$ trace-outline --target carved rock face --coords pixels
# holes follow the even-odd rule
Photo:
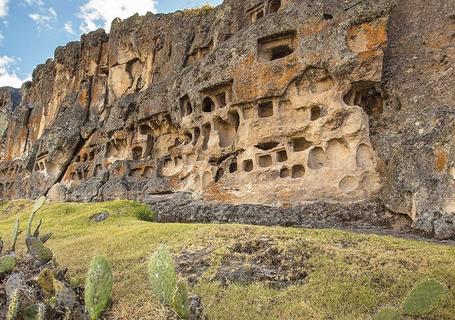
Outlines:
[[[311,1],[269,0],[259,3],[252,1],[226,0],[224,4],[212,10],[195,10],[166,15],[134,16],[123,21],[115,20],[108,36],[101,30],[83,36],[80,41],[57,49],[55,58],[36,68],[32,84],[22,87],[22,103],[6,113],[10,122],[0,148],[0,197],[31,197],[49,191],[55,199],[83,201],[129,198],[143,200],[150,195],[186,191],[204,200],[235,204],[266,204],[275,206],[317,201],[351,203],[362,200],[381,198],[395,212],[407,214],[415,220],[427,209],[431,193],[429,184],[407,165],[400,169],[400,160],[406,159],[406,137],[398,136],[401,129],[412,137],[425,133],[409,131],[421,114],[410,110],[408,99],[413,84],[399,83],[398,71],[411,60],[402,44],[407,34],[419,31],[418,19],[430,19],[436,14],[430,10],[415,12],[405,20],[409,28],[403,31],[398,24],[412,1],[404,0],[392,11],[392,1],[324,1],[319,5],[309,5]],[[449,179],[441,177],[454,166],[447,143],[425,153],[420,162],[430,158],[441,183]],[[423,30],[424,38],[433,35],[432,46],[452,59],[441,28]],[[452,187],[447,188],[435,204],[442,215],[454,211]],[[405,86],[399,100],[404,102],[401,124],[393,120],[392,107],[398,105],[392,87]],[[393,45],[387,50],[388,24],[394,28]],[[453,19],[448,18],[440,23],[448,30],[454,29]],[[387,143],[403,146],[397,154]],[[412,187],[411,171],[417,176]],[[429,145],[437,140],[427,135]],[[389,87],[384,95],[384,83]]]

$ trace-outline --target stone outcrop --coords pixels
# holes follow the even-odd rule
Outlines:
[[[182,208],[194,201],[195,205],[181,214],[194,221],[215,204],[235,207],[235,221],[240,221],[244,205],[265,209],[283,223],[298,223],[313,208],[341,214],[346,220],[347,208],[366,208],[365,217],[379,216],[394,221],[393,214],[408,216],[415,228],[442,238],[454,237],[453,216],[455,212],[455,170],[453,149],[454,94],[455,24],[455,5],[450,1],[372,0],[368,1],[226,0],[221,6],[161,15],[148,14],[114,21],[109,36],[102,29],[83,36],[81,40],[56,49],[55,58],[36,68],[32,80],[21,88],[21,101],[11,95],[0,95],[9,122],[0,147],[0,198],[34,198],[42,194],[59,201],[96,201],[125,198],[158,203],[164,195],[191,199]]]

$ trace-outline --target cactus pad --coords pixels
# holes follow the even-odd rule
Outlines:
[[[165,246],[160,246],[155,252],[151,258],[149,264],[149,277],[153,294],[160,300],[160,302],[166,305],[171,305],[176,286],[176,274],[173,260],[168,250]]]
[[[99,317],[106,308],[111,300],[112,286],[112,273],[110,265],[104,257],[100,256],[95,256],[91,262],[87,274],[85,288],[85,300],[86,308],[90,315],[92,320],[98,319]]]
[[[403,306],[403,310],[406,315],[417,316],[428,314],[434,311],[440,304],[447,292],[447,288],[439,282],[435,280],[427,280],[418,284],[410,293],[405,300]]]
[[[39,240],[35,238],[27,238],[26,241],[27,246],[29,252],[34,258],[43,263],[46,263],[52,260],[53,256],[52,251],[43,245],[43,243]]]
[[[189,311],[188,296],[188,287],[186,282],[180,279],[177,283],[176,289],[173,297],[171,306],[178,316],[183,319],[187,319],[189,317],[190,309]]]
[[[0,258],[0,274],[4,273],[8,273],[12,271],[15,268],[16,264],[16,260],[14,257],[10,256],[5,256]]]

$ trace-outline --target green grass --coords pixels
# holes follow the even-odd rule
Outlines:
[[[116,201],[107,203],[89,204],[47,204],[39,211],[35,220],[43,219],[42,233],[54,232],[54,237],[45,244],[53,251],[60,265],[68,267],[73,283],[82,285],[91,258],[96,255],[105,255],[112,264],[114,277],[114,307],[110,319],[159,319],[162,310],[150,291],[147,270],[147,259],[160,244],[166,244],[175,256],[186,249],[210,248],[212,265],[192,290],[202,297],[210,319],[230,320],[309,319],[371,320],[378,311],[387,306],[399,307],[416,283],[429,278],[434,278],[449,288],[446,298],[439,309],[424,318],[428,320],[455,319],[455,248],[438,244],[371,235],[363,235],[333,230],[308,230],[296,228],[277,228],[236,225],[158,224],[138,220],[137,213],[144,210],[143,205],[127,201]],[[281,289],[270,288],[258,282],[248,285],[231,284],[226,287],[212,280],[214,272],[223,259],[229,258],[229,248],[240,240],[256,239],[267,237],[277,242],[284,252],[301,252],[305,254],[306,260],[295,268],[302,268],[309,274],[303,284]],[[21,229],[24,230],[33,203],[25,201],[0,203],[0,234],[7,243],[10,239],[11,230],[17,217],[21,218]],[[99,223],[90,221],[89,217],[103,211],[111,213],[107,220]],[[18,250],[24,251],[23,233],[18,241]]]

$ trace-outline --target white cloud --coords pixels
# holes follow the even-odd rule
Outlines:
[[[37,13],[29,14],[29,17],[38,25],[38,29],[44,28],[48,28],[53,21],[54,23],[57,19],[57,14],[55,10],[51,7],[46,10],[42,10],[42,12],[41,13]]]
[[[25,1],[27,4],[32,6],[33,5],[43,6],[44,4],[45,3],[41,0],[25,0]]]
[[[8,4],[9,0],[0,0],[0,18],[2,17],[6,17],[8,13]]]
[[[74,35],[77,33],[75,33],[73,28],[72,23],[73,22],[69,21],[65,23],[64,26],[65,31],[69,33],[70,34]]]
[[[30,77],[26,77],[29,79],[20,79],[17,75],[13,68],[16,63],[16,59],[14,57],[4,56],[0,56],[0,87],[3,86],[9,86],[17,88],[20,88],[23,82],[29,80]]]
[[[81,31],[86,32],[95,30],[101,26],[108,32],[110,29],[111,23],[116,17],[123,19],[131,16],[137,13],[143,15],[149,11],[156,13],[156,8],[157,0],[113,0],[109,1],[103,0],[88,0],[85,4],[80,7],[80,10],[77,16],[83,20],[80,26]]]

